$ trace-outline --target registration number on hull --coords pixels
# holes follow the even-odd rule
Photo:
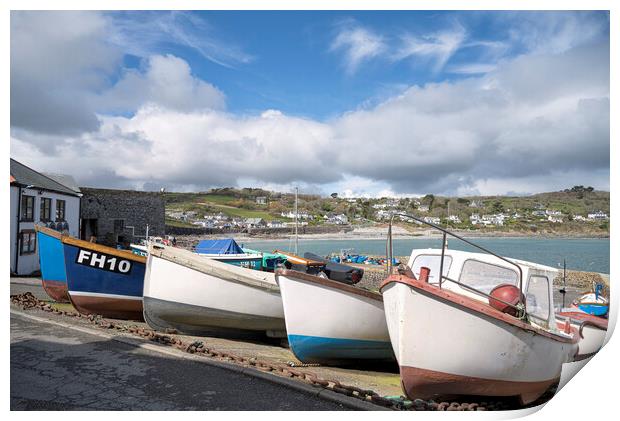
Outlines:
[[[133,263],[129,260],[106,254],[83,249],[79,249],[76,261],[77,264],[88,266],[112,272],[123,274],[129,274]]]

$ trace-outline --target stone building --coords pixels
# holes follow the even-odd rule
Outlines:
[[[149,236],[163,236],[165,232],[165,205],[163,195],[159,192],[147,192],[124,190],[100,189],[95,188],[81,187],[82,198],[81,209],[81,216],[82,220],[80,237],[85,240],[90,240],[93,235],[98,243],[114,246],[119,243],[127,243],[136,242],[145,237],[147,224],[149,231]]]

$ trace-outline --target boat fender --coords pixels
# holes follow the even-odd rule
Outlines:
[[[564,333],[569,334],[571,333],[571,321],[570,317],[567,317],[565,322],[564,329]],[[582,339],[583,337],[582,332],[580,327],[580,331],[579,332]]]
[[[420,270],[419,281],[426,283],[428,283],[429,279],[430,272],[430,268],[426,267],[421,267]]]
[[[491,290],[489,298],[489,305],[494,308],[502,312],[516,317],[518,312],[516,306],[520,303],[524,302],[525,298],[523,294],[519,288],[510,284],[500,284]]]

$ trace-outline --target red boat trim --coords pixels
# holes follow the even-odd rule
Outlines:
[[[608,320],[595,316],[585,313],[574,311],[576,312],[561,312],[557,314],[559,316],[569,318],[573,321],[577,320],[580,321],[589,322],[599,328],[603,330],[608,330]]]
[[[81,313],[87,315],[93,314],[108,318],[112,318],[128,320],[143,320],[143,304],[142,300],[130,299],[123,299],[108,297],[101,297],[81,295],[75,295],[69,294],[71,304]]]
[[[55,301],[61,303],[69,303],[69,299],[66,282],[47,280],[42,280],[42,284],[43,288],[49,297]]]
[[[388,283],[402,283],[416,290],[457,305],[482,314],[522,329],[530,331],[560,342],[573,343],[577,343],[579,339],[577,330],[573,327],[571,327],[572,338],[567,338],[528,324],[514,317],[495,309],[489,305],[460,294],[441,289],[434,285],[422,282],[412,278],[400,275],[391,275],[384,280],[380,287],[381,291]]]
[[[406,366],[400,366],[400,371],[404,392],[411,399],[419,398],[424,399],[442,396],[459,395],[482,396],[519,396],[523,404],[527,404],[533,402],[547,391],[549,387],[558,382],[560,378],[532,382],[497,380],[459,375]]]
[[[284,269],[279,269],[275,271],[276,279],[280,276],[285,276],[291,278],[298,279],[312,283],[325,286],[368,298],[378,301],[383,301],[382,295],[379,293],[363,289],[325,278],[292,270]]]
[[[115,256],[134,261],[140,263],[146,264],[147,257],[138,255],[126,250],[118,250],[118,249],[82,240],[67,236],[62,236],[62,243],[71,245],[85,249],[91,250],[106,254]]]

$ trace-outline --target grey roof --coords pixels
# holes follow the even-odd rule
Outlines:
[[[75,192],[80,193],[80,189],[77,183],[74,178],[70,175],[66,174],[50,173],[41,173],[44,175],[72,190]]]
[[[16,180],[14,182],[24,186],[31,186],[42,189],[66,194],[76,196],[80,196],[80,193],[43,174],[38,172],[11,158],[10,163],[10,176]]]

